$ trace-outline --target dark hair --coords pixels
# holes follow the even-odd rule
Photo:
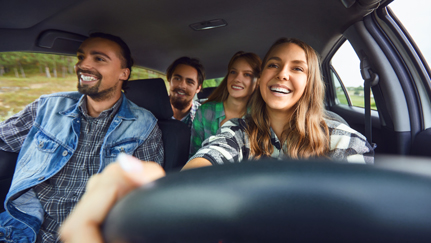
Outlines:
[[[227,74],[224,78],[220,84],[210,95],[205,103],[214,101],[217,102],[222,102],[226,100],[228,98],[229,94],[227,87],[227,81],[229,74],[230,70],[235,62],[240,59],[244,59],[251,67],[253,71],[253,74],[255,78],[259,78],[261,70],[261,66],[262,62],[259,56],[254,53],[249,52],[247,53],[243,51],[238,51],[240,52],[235,53],[231,59],[230,60],[228,66]]]
[[[128,79],[129,79],[132,72],[132,66],[134,65],[134,61],[132,57],[131,56],[131,52],[128,46],[120,37],[105,33],[97,32],[90,34],[89,38],[101,38],[109,40],[114,42],[119,45],[119,46],[121,50],[121,54],[120,58],[122,61],[122,68],[128,68],[130,71],[130,73],[126,80],[123,81],[122,85],[122,89],[125,90],[127,89]]]
[[[173,73],[177,66],[181,64],[190,66],[196,69],[198,74],[198,86],[202,85],[204,80],[205,80],[205,71],[203,66],[199,60],[199,59],[187,57],[181,57],[177,59],[167,68],[166,74],[167,72],[167,78],[168,82],[169,82],[173,74]]]

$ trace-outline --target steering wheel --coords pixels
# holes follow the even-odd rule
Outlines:
[[[170,175],[134,191],[118,202],[110,212],[102,228],[106,242],[221,242],[320,242],[324,241],[351,242],[422,242],[429,242],[431,238],[431,177],[422,176],[377,168],[371,165],[346,164],[322,161],[282,161],[264,160],[195,169]]]

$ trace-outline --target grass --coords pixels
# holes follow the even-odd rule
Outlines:
[[[8,118],[12,115],[21,111],[24,107],[32,102],[42,95],[66,91],[73,91],[77,89],[77,80],[76,75],[69,75],[64,78],[47,78],[44,76],[36,76],[27,78],[5,77],[0,77],[0,121],[6,120]]]
[[[39,74],[37,73],[32,75],[32,72],[27,72],[27,78],[18,78],[10,76],[0,76],[0,122],[6,120],[11,116],[25,108],[25,106],[29,104],[41,96],[41,95],[59,92],[72,91],[77,91],[77,79],[76,74],[72,74],[68,75],[64,78],[48,78],[43,74]],[[138,79],[157,78],[159,77],[165,79],[165,75],[154,71],[141,68],[134,67],[130,80]],[[164,80],[167,87],[169,87],[167,82]]]
[[[349,96],[353,106],[360,107],[365,107],[365,103],[364,96],[356,95],[352,94],[354,93],[349,93]],[[343,92],[337,92],[337,97],[340,103],[341,104],[348,105],[347,99]],[[372,110],[377,110],[377,109],[374,98],[372,96],[371,98],[371,103],[370,105]]]

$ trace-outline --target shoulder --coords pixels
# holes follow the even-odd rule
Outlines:
[[[200,107],[199,109],[204,110],[214,110],[217,105],[221,103],[220,102],[216,102],[212,101],[211,102],[203,103]]]
[[[193,104],[192,104],[196,110],[197,109],[202,105],[200,102],[199,102],[195,100],[193,100]]]
[[[202,104],[197,111],[202,115],[208,120],[212,120],[216,116],[217,108],[220,104],[223,105],[222,103],[218,102],[210,102]]]
[[[51,99],[57,99],[72,100],[77,101],[84,95],[76,91],[72,91],[74,92],[62,92],[45,95],[43,95],[38,99],[41,100],[41,101]]]

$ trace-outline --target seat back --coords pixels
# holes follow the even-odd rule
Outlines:
[[[132,80],[128,83],[128,88],[126,92],[126,97],[137,105],[146,109],[153,113],[158,120],[158,125],[162,132],[162,137],[164,145],[165,161],[164,168],[167,173],[180,170],[187,161],[188,160],[190,145],[190,130],[186,124],[178,120],[172,119],[173,113],[166,87],[163,79],[159,78],[154,79]]]
[[[15,168],[18,155],[18,153],[9,152],[1,151],[0,149],[0,202],[3,203],[8,192],[10,187]],[[0,208],[0,213],[4,211],[3,204]]]
[[[203,88],[198,94],[197,92],[197,97],[199,102],[202,103],[208,99],[208,98],[211,94],[217,87],[206,87],[208,88]]]

